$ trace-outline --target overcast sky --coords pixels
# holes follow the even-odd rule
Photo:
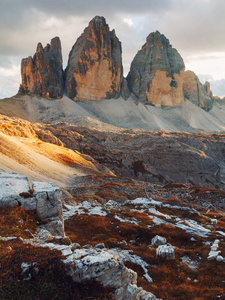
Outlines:
[[[137,52],[145,42],[147,35],[152,32],[158,30],[168,38],[173,47],[177,49],[183,58],[186,68],[195,72],[203,83],[208,79],[211,83],[211,87],[215,95],[224,96],[225,92],[225,0],[118,0],[111,1],[104,0],[0,0],[0,98],[11,96],[17,93],[21,81],[20,74],[20,59],[34,54],[39,41],[45,46],[54,36],[59,36],[62,43],[64,66],[66,66],[69,52],[77,39],[93,17],[97,15],[104,16],[111,29],[115,29],[118,37],[122,43],[124,71],[126,75],[129,70],[130,63]]]

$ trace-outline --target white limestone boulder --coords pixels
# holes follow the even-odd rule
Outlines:
[[[176,258],[175,257],[174,247],[169,245],[160,245],[156,250],[156,255],[160,257],[165,258],[168,260],[172,260]]]

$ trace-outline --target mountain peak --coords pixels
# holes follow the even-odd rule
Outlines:
[[[146,41],[146,45],[145,43],[146,47],[148,45],[162,45],[166,47],[167,47],[171,46],[169,40],[164,36],[166,35],[162,34],[157,30],[157,31],[151,33],[147,36]]]
[[[177,50],[172,47],[168,39],[158,31],[148,34],[146,41],[142,48],[137,54],[132,62],[130,71],[127,77],[129,88],[140,101],[146,104],[151,104],[157,106],[170,106],[179,105],[184,102],[183,87],[183,72],[185,68],[183,60]]]
[[[89,22],[89,26],[91,26],[93,24],[100,26],[105,25],[103,26],[107,25],[108,26],[104,17],[102,16],[96,16]]]
[[[68,65],[66,71],[66,92],[69,97],[75,100],[89,101],[92,100],[100,100],[110,98],[118,98],[120,95],[123,77],[122,56],[121,44],[114,31],[110,31],[107,23],[104,17],[97,16],[91,20],[88,27],[87,27],[74,45],[69,55]]]

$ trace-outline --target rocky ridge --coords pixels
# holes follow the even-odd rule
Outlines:
[[[37,95],[49,99],[57,99],[62,98],[64,91],[68,97],[76,101],[88,101],[101,100],[121,97],[125,100],[132,96],[135,101],[140,101],[145,104],[149,104],[160,107],[169,106],[176,106],[182,104],[187,99],[208,112],[212,107],[215,99],[210,90],[209,83],[201,84],[197,76],[190,71],[185,72],[185,66],[182,58],[176,49],[172,47],[169,41],[164,35],[157,31],[148,35],[145,43],[132,61],[130,71],[126,79],[123,76],[122,53],[121,43],[117,37],[114,30],[110,31],[109,27],[104,17],[97,16],[90,21],[88,26],[77,40],[69,54],[68,64],[65,71],[65,77],[62,68],[61,44],[59,38],[54,38],[44,49],[39,42],[35,56],[22,59],[21,68],[22,83],[20,87],[19,94],[26,94]]]

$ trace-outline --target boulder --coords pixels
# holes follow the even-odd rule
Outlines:
[[[121,44],[115,33],[115,30],[110,31],[107,23],[104,17],[97,16],[90,21],[89,25],[75,43],[69,55],[68,65],[66,69],[66,81],[65,85],[66,89],[66,93],[68,97],[74,100],[88,101],[93,100],[99,100],[119,97],[121,92],[121,86],[123,79],[122,54]]]
[[[37,203],[37,213],[41,218],[46,219],[59,216],[61,217],[62,215],[62,207],[61,198],[61,193],[58,189],[58,191],[50,192],[46,192],[44,191],[39,193],[35,196]]]
[[[64,261],[67,267],[68,275],[71,276],[74,282],[81,282],[87,280],[95,280],[101,283],[105,287],[113,288],[115,290],[114,295],[115,299],[118,300],[128,299],[131,300],[141,299],[150,300],[156,300],[156,297],[152,293],[144,291],[143,289],[137,287],[137,274],[133,271],[125,266],[122,261],[119,260],[117,256],[112,254],[105,249],[93,249],[95,248],[87,249],[84,248],[76,250],[70,255]]]
[[[62,58],[61,43],[59,38],[56,37],[51,40],[50,46],[48,43],[44,49],[41,43],[38,43],[35,55],[34,54],[33,58],[30,56],[27,58],[22,59],[21,66],[21,70],[22,84],[20,85],[19,94],[35,94],[45,98],[52,99],[58,99],[63,96],[64,86],[64,76],[62,66]]]
[[[182,58],[176,49],[172,48],[168,39],[158,31],[152,33],[147,37],[146,42],[138,52],[132,62],[131,65],[130,71],[127,77],[128,85],[131,92],[142,102],[146,104],[151,104],[157,106],[170,106],[179,105],[184,102],[183,87],[183,75],[185,67]]]
[[[61,195],[62,194],[58,187],[53,185],[52,183],[38,182],[33,182],[32,187],[33,188],[32,193],[33,194],[29,193],[30,188],[27,177],[19,174],[13,173],[0,173],[0,207],[12,207],[21,206],[27,211],[36,210],[37,214],[44,220],[48,222],[45,227],[52,235],[57,236],[64,236],[64,221],[62,208]]]
[[[23,208],[27,211],[31,211],[36,210],[37,206],[37,201],[35,197],[28,198],[24,198],[20,197],[18,200],[18,201]]]
[[[160,245],[165,245],[167,242],[166,238],[158,235],[156,235],[153,239],[152,237],[151,244],[153,247],[156,247]]]
[[[209,111],[212,107],[214,102],[214,98],[210,89],[210,85],[208,81],[203,85],[199,80],[199,79],[195,73],[191,71],[186,71],[184,74],[183,88],[184,92],[184,97],[189,100],[196,105],[207,111]]]
[[[175,259],[175,255],[174,248],[172,246],[168,245],[160,245],[156,250],[156,255],[160,257],[165,258],[168,260],[173,260]]]
[[[216,258],[216,259],[218,262],[222,262],[223,261],[223,257],[220,255],[219,254]]]
[[[217,223],[217,219],[211,219],[211,225],[216,225]]]
[[[65,234],[64,229],[64,222],[61,220],[57,218],[50,221],[50,222],[45,225],[45,228],[54,236],[60,236],[64,237]]]

